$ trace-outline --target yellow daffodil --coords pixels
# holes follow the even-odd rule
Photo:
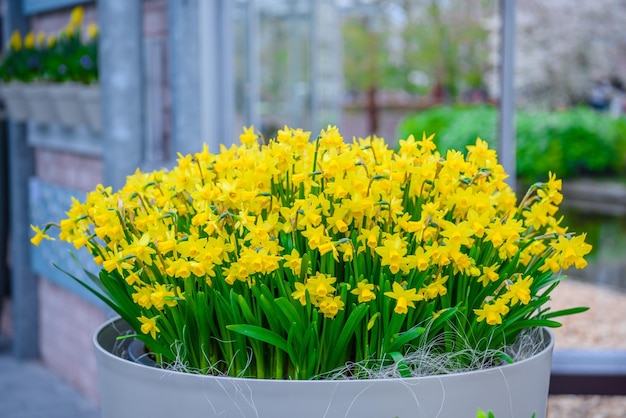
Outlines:
[[[510,306],[516,305],[519,300],[524,306],[528,304],[531,298],[531,292],[530,287],[533,282],[533,278],[530,276],[525,276],[527,277],[517,279],[513,284],[509,286],[507,293],[502,298],[510,300]]]
[[[31,225],[30,228],[35,232],[35,236],[33,236],[30,240],[33,245],[38,246],[40,245],[41,241],[45,239],[48,240],[54,240],[54,238],[47,235],[45,229],[43,230],[36,226]]]
[[[244,128],[238,145],[222,146],[213,154],[206,145],[197,153],[178,156],[175,168],[147,173],[136,170],[119,191],[99,185],[81,202],[74,198],[65,218],[58,223],[59,239],[93,255],[105,293],[126,320],[139,326],[144,340],[151,340],[165,363],[179,360],[204,371],[208,359],[217,372],[246,375],[245,365],[253,363],[258,370],[292,370],[295,378],[308,378],[344,367],[346,362],[388,358],[384,350],[402,335],[411,336],[416,327],[427,324],[433,329],[398,349],[433,345],[438,351],[457,346],[468,331],[495,353],[503,347],[488,345],[494,340],[515,341],[519,321],[540,319],[545,311],[542,306],[560,269],[584,267],[590,248],[585,235],[568,232],[557,212],[562,199],[560,182],[551,172],[546,183],[537,183],[521,203],[505,181],[507,175],[486,142],[478,138],[465,155],[457,151],[438,152],[432,136],[401,138],[397,151],[375,136],[345,141],[336,127],[329,126],[311,141],[311,132],[285,127],[273,138],[262,139],[252,126]],[[33,226],[33,245],[52,238],[43,230]],[[76,31],[82,21],[82,9],[73,14],[69,27]],[[18,31],[11,39],[12,50],[23,47]],[[95,24],[88,29],[90,37],[96,36]],[[280,349],[271,346],[271,340],[282,343]],[[446,332],[451,324],[459,334]]]
[[[425,299],[422,295],[416,293],[416,289],[404,289],[398,282],[394,282],[392,287],[392,291],[385,292],[384,295],[396,300],[396,306],[393,310],[398,314],[406,314],[408,311],[408,307],[415,308],[414,302],[419,301]]]
[[[363,280],[358,283],[356,289],[351,290],[351,293],[357,295],[359,302],[368,302],[376,299],[376,295],[373,291],[374,289],[374,285],[366,282],[368,280]]]
[[[143,315],[137,318],[141,324],[141,332],[145,334],[150,334],[153,339],[156,338],[156,333],[160,333],[160,330],[156,324],[156,319],[147,317]]]
[[[252,145],[258,137],[258,136],[255,132],[254,126],[252,126],[245,128],[244,126],[244,131],[240,136],[239,138],[242,144],[247,145]]]
[[[477,319],[478,322],[485,320],[487,324],[492,325],[502,324],[502,316],[507,314],[510,311],[504,300],[499,299],[493,302],[485,304],[482,308],[478,309],[474,309],[474,313],[478,316]]]

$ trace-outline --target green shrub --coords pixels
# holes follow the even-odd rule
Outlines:
[[[517,173],[519,178],[530,182],[543,179],[548,170],[556,173],[558,177],[567,178],[586,176],[621,176],[625,174],[626,160],[626,122],[623,118],[615,119],[587,108],[580,107],[558,112],[520,112],[516,113],[517,141]],[[497,110],[489,106],[477,106],[475,107],[436,107],[410,116],[401,122],[398,129],[398,138],[405,138],[409,135],[421,136],[423,132],[427,134],[436,133],[435,141],[443,152],[448,149],[459,149],[475,142],[476,137],[481,137],[493,147],[497,147]]]

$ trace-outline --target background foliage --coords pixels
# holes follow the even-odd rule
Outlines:
[[[619,176],[626,174],[626,162],[624,158],[626,147],[626,119],[613,117],[582,107],[557,112],[537,111],[520,111],[517,115],[517,173],[519,178],[530,182],[545,179],[546,172],[551,171],[561,178]],[[405,138],[412,134],[417,138],[423,134],[436,133],[435,141],[442,151],[450,149],[461,149],[475,142],[476,137],[481,137],[493,147],[497,147],[497,110],[490,106],[481,106],[469,107],[459,106],[455,107],[436,107],[409,116],[402,121],[398,129],[398,138]]]

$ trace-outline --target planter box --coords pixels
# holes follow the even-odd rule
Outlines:
[[[24,95],[24,86],[25,84],[17,82],[10,82],[12,83],[2,84],[0,89],[0,93],[5,102],[8,115],[10,118],[16,121],[24,121],[28,120],[30,113]]]
[[[42,124],[56,123],[66,127],[87,126],[93,131],[97,133],[101,131],[100,100],[99,85],[85,85],[74,83],[36,83],[10,83],[3,85],[0,91],[5,100],[9,117],[14,120],[19,121],[33,120]]]
[[[83,86],[73,83],[63,83],[48,86],[48,95],[57,116],[57,120],[62,126],[69,127],[80,125],[85,123],[85,117],[79,99],[78,92]]]
[[[446,418],[475,417],[478,409],[492,410],[497,418],[530,418],[534,412],[537,418],[545,418],[554,338],[550,332],[545,332],[545,348],[535,356],[512,364],[473,372],[413,378],[333,381],[329,380],[309,380],[303,381],[248,379],[188,374],[142,365],[123,358],[117,354],[127,352],[130,339],[117,340],[117,336],[133,332],[124,321],[118,318],[105,323],[94,335],[102,411],[103,418],[128,418],[142,416],[170,418],[176,416],[195,417],[248,417],[271,418],[279,417],[374,418]]]
[[[49,84],[43,83],[28,83],[23,85],[23,93],[29,113],[29,118],[39,123],[47,124],[48,123],[52,123],[58,120],[58,115],[55,109],[53,102],[48,94]]]
[[[85,86],[83,85],[78,91],[78,98],[87,124],[93,132],[101,132],[101,98],[99,85],[91,85]]]

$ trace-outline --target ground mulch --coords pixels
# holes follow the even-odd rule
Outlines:
[[[560,309],[576,306],[587,306],[591,309],[584,313],[569,317],[560,318],[564,327],[554,330],[556,341],[555,350],[564,349],[579,349],[626,350],[626,292],[581,282],[567,277],[554,291],[552,305],[553,309]],[[548,418],[626,418],[626,396],[591,396],[557,395],[549,397],[548,408]]]

